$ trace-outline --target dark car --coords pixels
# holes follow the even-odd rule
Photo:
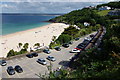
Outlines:
[[[25,55],[29,58],[33,58],[33,56],[34,55],[30,54]]]
[[[15,74],[15,71],[13,67],[11,66],[10,65],[7,69],[8,74],[11,75]]]
[[[2,66],[6,66],[7,64],[5,60],[0,60],[0,65]]]
[[[51,53],[49,49],[44,49],[43,52],[49,54]]]
[[[94,37],[94,34],[91,34],[90,36],[91,38]]]
[[[82,43],[86,45],[91,41],[88,40],[84,40]]]
[[[72,40],[71,42],[70,40],[69,44],[73,44]]]
[[[62,49],[59,47],[55,47],[55,50],[60,51]]]
[[[78,46],[75,48],[82,49],[85,47],[83,46]]]
[[[18,65],[16,65],[15,68],[15,70],[19,73],[23,72],[23,69]]]
[[[49,56],[46,58],[51,61],[55,61],[57,59],[53,58],[55,57]]]
[[[87,44],[81,43],[77,46],[83,46],[83,47]]]
[[[82,49],[85,47],[85,44],[81,43],[77,46],[77,48]]]
[[[31,54],[35,57],[39,56],[38,55],[38,53],[34,53],[36,52],[32,53]]]
[[[70,47],[69,46],[69,44],[68,43],[64,43],[62,46],[66,48]]]
[[[80,39],[81,38],[75,38],[76,41]]]

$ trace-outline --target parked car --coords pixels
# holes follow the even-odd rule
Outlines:
[[[73,44],[73,41],[71,41],[67,43],[72,44]]]
[[[35,57],[39,56],[38,55],[38,53],[34,52],[32,53],[31,54]]]
[[[79,37],[74,39],[76,40],[76,41],[80,39]]]
[[[86,44],[82,43],[81,43],[77,46],[80,46],[85,47]]]
[[[7,64],[5,60],[0,60],[0,65],[2,66],[6,66]]]
[[[48,56],[47,59],[51,61],[56,61],[56,59],[54,57],[50,56]]]
[[[75,48],[82,49],[86,46],[80,45],[79,45]]]
[[[81,51],[81,49],[77,48],[75,48],[71,50],[70,53],[77,53]]]
[[[41,64],[46,65],[47,63],[44,59],[40,58],[42,59],[38,59],[37,62]]]
[[[8,74],[11,75],[15,74],[15,71],[13,67],[11,66],[10,65],[7,69]]]
[[[15,68],[15,70],[19,73],[23,72],[23,69],[18,65],[16,65]]]
[[[88,40],[89,42],[92,38],[91,37],[87,37],[83,40]]]
[[[43,52],[49,54],[51,53],[49,49],[44,49]]]
[[[82,43],[85,45],[87,45],[89,42],[89,40],[84,40]]]
[[[61,49],[61,48],[57,46],[56,48],[55,46],[55,50],[60,51]]]
[[[33,56],[34,55],[30,54],[25,55],[29,58],[33,58]]]
[[[66,48],[70,47],[69,46],[69,44],[68,43],[64,43],[62,46]]]
[[[91,34],[90,37],[92,38],[96,35],[93,34]]]

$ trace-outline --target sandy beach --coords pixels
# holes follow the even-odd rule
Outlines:
[[[15,33],[7,35],[1,36],[0,35],[1,50],[0,57],[6,57],[8,52],[9,52],[9,50],[13,49],[15,51],[19,51],[20,49],[19,47],[18,49],[18,45],[19,43],[26,44],[24,43],[29,43],[29,46],[28,51],[30,50],[30,46],[33,50],[35,48],[33,47],[35,43],[40,43],[41,47],[48,46],[52,40],[53,36],[59,37],[58,36],[65,30],[63,29],[68,27],[68,25],[61,23],[51,23],[51,24],[44,26],[28,30]]]

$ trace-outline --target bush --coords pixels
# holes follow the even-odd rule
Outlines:
[[[15,51],[13,49],[9,51],[7,57],[14,56],[15,55]]]
[[[58,41],[60,44],[67,43],[71,40],[71,36],[66,34],[61,34],[63,35],[60,35],[56,41]]]

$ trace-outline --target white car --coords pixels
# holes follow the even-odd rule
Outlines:
[[[77,48],[75,48],[71,50],[70,53],[76,53],[81,52],[81,49]]]
[[[93,38],[88,37],[84,38],[84,40],[87,40],[89,41]]]
[[[44,59],[40,58],[42,59],[38,59],[37,62],[41,64],[46,65],[47,63]]]

